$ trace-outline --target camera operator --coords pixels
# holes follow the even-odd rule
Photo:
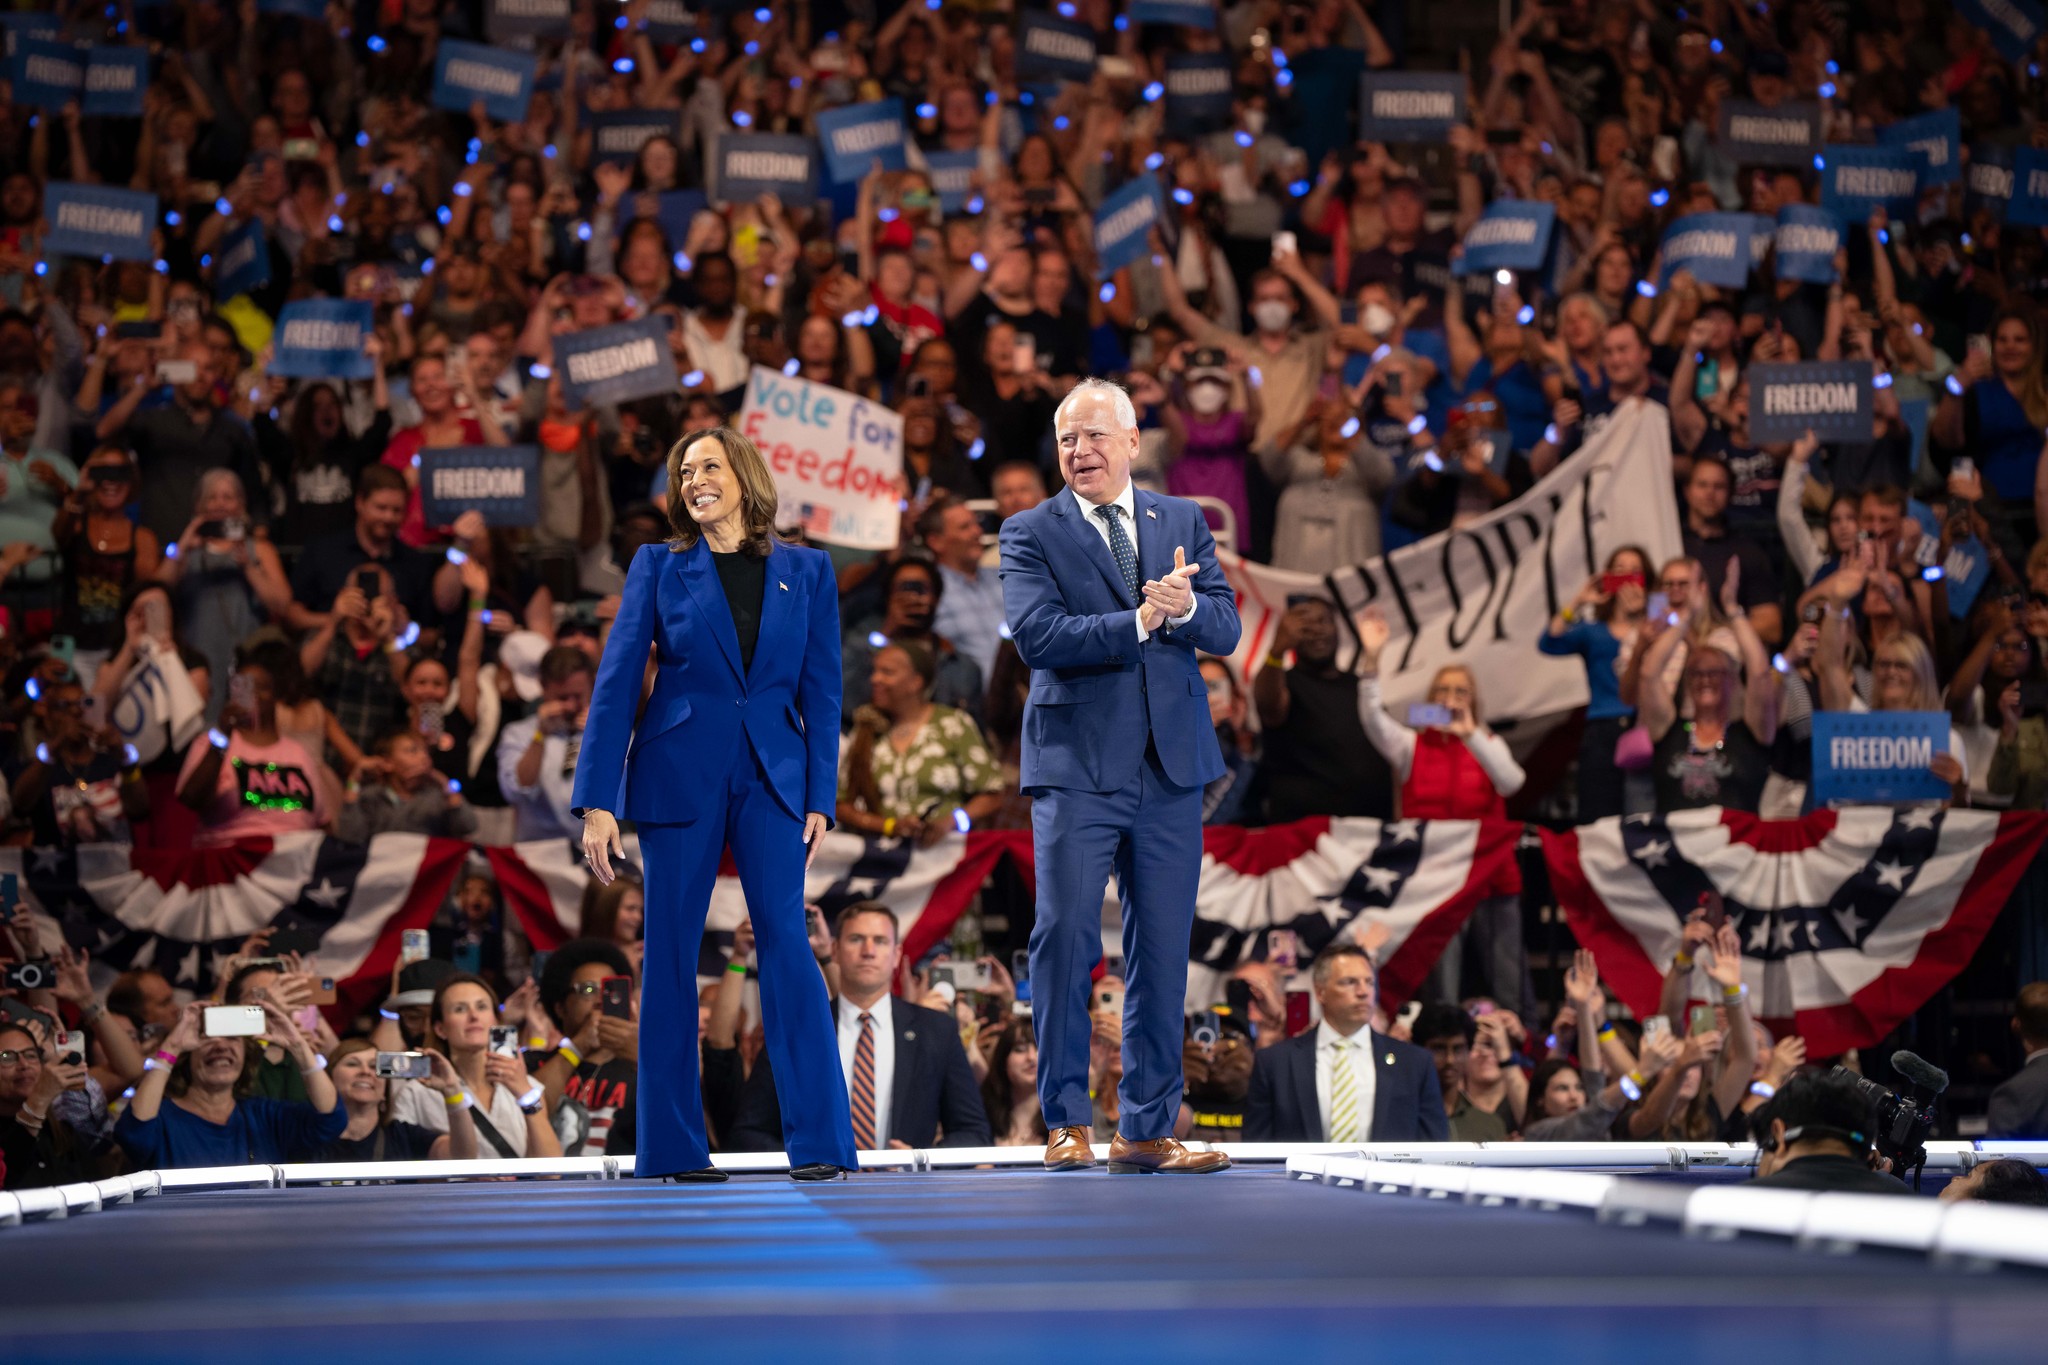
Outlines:
[[[1795,1074],[1752,1118],[1760,1149],[1756,1186],[1810,1191],[1905,1195],[1909,1192],[1901,1181],[1873,1167],[1870,1106],[1853,1077],[1810,1070]]]

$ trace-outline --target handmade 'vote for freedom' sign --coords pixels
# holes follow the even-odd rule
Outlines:
[[[1896,121],[1878,132],[1879,142],[1888,146],[1903,146],[1918,158],[1920,188],[1955,182],[1960,178],[1960,111],[1952,106],[1915,117]]]
[[[1773,239],[1776,255],[1776,275],[1781,279],[1821,284],[1834,283],[1836,276],[1834,259],[1842,244],[1843,229],[1840,220],[1830,211],[1805,204],[1786,204],[1778,212]]]
[[[898,171],[906,166],[906,135],[902,99],[893,97],[879,101],[845,106],[820,112],[816,117],[817,132],[831,179],[841,184],[857,183],[879,164],[883,171]]]
[[[1822,711],[1813,715],[1812,746],[1813,791],[1816,804],[1823,807],[1836,803],[1937,801],[1951,796],[1950,785],[1929,771],[1935,755],[1949,750],[1951,717],[1945,712],[1880,711],[1864,713]]]
[[[442,38],[438,48],[431,102],[436,108],[465,112],[480,101],[488,117],[503,124],[524,119],[531,96],[537,63],[534,55]]]
[[[751,373],[740,417],[740,429],[758,445],[774,477],[785,525],[801,525],[810,538],[855,549],[884,550],[896,546],[901,522],[899,482],[902,476],[902,418],[892,410],[844,391],[756,366]]]
[[[1758,444],[1796,440],[1810,429],[1821,441],[1837,440],[1869,443],[1873,433],[1874,368],[1870,361],[1753,364],[1744,372],[1749,384],[1749,435]]]
[[[794,134],[724,133],[717,140],[714,198],[727,203],[740,203],[773,193],[789,206],[808,204],[816,197],[817,171],[816,146],[810,138]]]
[[[46,254],[147,261],[154,259],[150,241],[158,223],[158,198],[151,193],[58,181],[47,186],[43,215],[50,228],[42,243]]]
[[[1681,217],[1670,226],[1661,244],[1662,267],[1666,280],[1679,269],[1685,269],[1698,281],[1719,287],[1740,288],[1746,284],[1752,261],[1753,226],[1749,214],[1703,213]]]
[[[570,405],[579,408],[601,403],[617,403],[674,392],[677,384],[676,366],[669,346],[667,321],[656,316],[555,337],[553,342],[555,367]]]
[[[606,111],[590,115],[588,120],[591,131],[591,154],[595,160],[603,162],[624,162],[633,160],[648,141],[657,136],[678,137],[681,118],[676,110],[636,110]]]
[[[1547,260],[1556,214],[1555,205],[1539,201],[1495,200],[1466,235],[1459,271],[1463,274],[1489,273],[1499,269],[1540,270]]]
[[[1722,100],[1715,138],[1723,154],[1740,163],[1754,165],[1807,167],[1821,147],[1822,115],[1820,103],[1791,101],[1768,107],[1750,101]]]
[[[1875,208],[1882,207],[1894,216],[1911,216],[1917,205],[1920,166],[1914,153],[1902,146],[1828,145],[1822,153],[1822,205],[1850,223],[1865,223]]]
[[[1015,69],[1019,79],[1027,82],[1060,80],[1084,83],[1092,79],[1098,58],[1098,48],[1094,31],[1087,26],[1035,11],[1025,11],[1019,19],[1015,53]]]
[[[373,306],[368,300],[305,299],[284,305],[273,336],[273,352],[269,373],[288,378],[369,378],[373,371],[372,362],[364,352],[364,344],[374,331]]]
[[[1467,78],[1457,73],[1368,71],[1360,77],[1359,119],[1361,140],[1383,142],[1429,141],[1443,138],[1451,127],[1465,120]]]
[[[539,449],[535,446],[463,446],[425,449],[420,452],[419,481],[424,522],[429,526],[450,526],[462,513],[476,509],[492,527],[530,527],[538,523],[540,502]]]
[[[1164,200],[1158,179],[1150,174],[1138,177],[1105,199],[1095,215],[1095,237],[1099,274],[1104,278],[1133,263],[1148,252],[1148,232],[1164,216]]]

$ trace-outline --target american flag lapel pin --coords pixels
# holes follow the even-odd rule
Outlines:
[[[1147,508],[1146,511],[1147,518],[1157,519],[1156,509]]]

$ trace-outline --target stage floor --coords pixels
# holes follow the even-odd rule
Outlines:
[[[1684,1239],[1672,1227],[1600,1227],[1587,1214],[1469,1206],[1326,1187],[1265,1167],[1190,1179],[1006,1170],[864,1174],[844,1183],[804,1187],[764,1174],[709,1188],[582,1180],[169,1193],[89,1216],[0,1228],[0,1360],[383,1362],[404,1359],[517,1361],[660,1360],[1056,1362],[1478,1360],[1584,1365],[1588,1362],[2040,1361],[2048,1328],[2048,1275],[2018,1270],[1974,1272],[1888,1251],[1831,1256],[1760,1238],[1718,1244]]]

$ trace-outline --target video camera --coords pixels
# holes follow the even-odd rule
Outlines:
[[[1890,1161],[1892,1173],[1903,1180],[1910,1170],[1914,1187],[1918,1191],[1921,1171],[1927,1159],[1926,1143],[1933,1130],[1936,1100],[1950,1082],[1946,1072],[1903,1049],[1892,1054],[1891,1065],[1895,1073],[1909,1084],[1904,1094],[1838,1066],[1832,1070],[1835,1077],[1849,1079],[1869,1106],[1871,1139],[1876,1152]]]

